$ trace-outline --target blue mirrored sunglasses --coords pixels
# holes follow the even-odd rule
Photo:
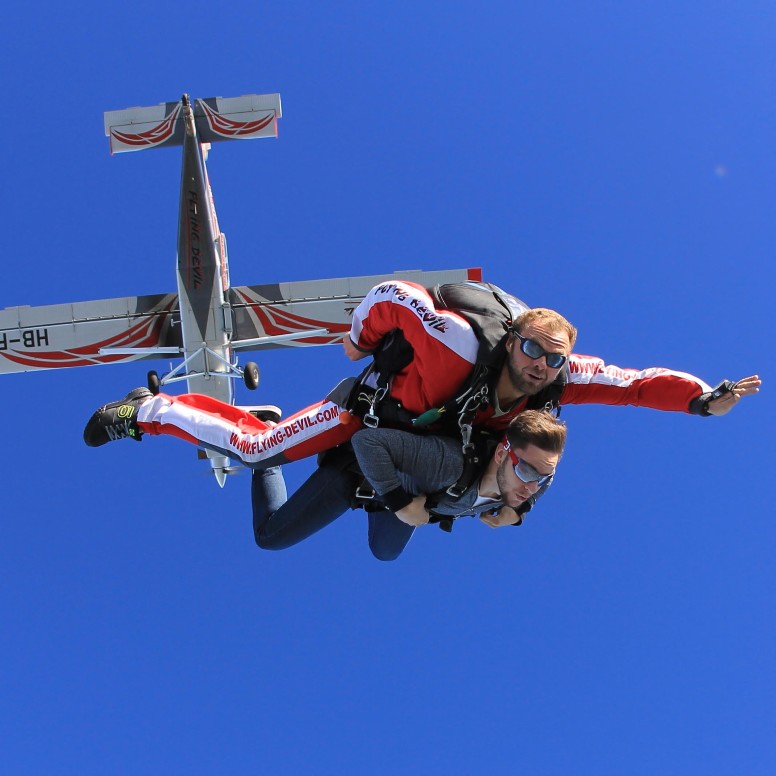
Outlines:
[[[506,451],[508,452],[513,465],[516,476],[523,482],[527,484],[532,482],[536,482],[540,488],[549,482],[554,478],[554,473],[545,475],[541,474],[532,466],[516,455],[506,437],[502,443]]]
[[[544,356],[548,367],[554,369],[562,367],[567,360],[567,356],[557,353],[551,353],[544,350],[540,344],[531,339],[524,337],[516,331],[512,330],[514,334],[520,341],[520,350],[531,359],[537,360]]]

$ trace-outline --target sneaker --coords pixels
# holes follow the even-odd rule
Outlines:
[[[141,441],[142,433],[136,422],[137,409],[148,399],[153,398],[153,394],[144,386],[130,391],[124,399],[104,405],[93,414],[86,426],[84,432],[84,441],[88,446],[97,447],[109,442],[129,437],[137,441]]]
[[[278,423],[282,416],[282,410],[278,407],[274,405],[252,405],[240,407],[258,419],[270,423]]]

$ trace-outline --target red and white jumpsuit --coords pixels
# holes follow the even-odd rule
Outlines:
[[[348,413],[341,417],[344,408],[333,399],[324,399],[274,425],[263,422],[244,410],[198,394],[175,396],[160,394],[140,406],[137,419],[143,433],[173,435],[203,447],[217,450],[252,467],[264,468],[311,456],[347,441],[362,425]],[[357,348],[366,352],[374,351],[389,332],[399,328],[415,352],[411,363],[393,377],[390,394],[415,415],[445,403],[468,377],[476,361],[478,341],[467,321],[455,312],[436,310],[427,291],[416,283],[391,281],[374,287],[354,311],[350,337]],[[642,406],[667,411],[688,412],[691,401],[712,388],[695,376],[663,368],[627,369],[605,364],[600,358],[573,354],[568,359],[567,383],[560,398],[560,404],[594,404]],[[513,417],[525,408],[527,398],[496,418],[491,405],[479,413],[474,424],[504,429]]]

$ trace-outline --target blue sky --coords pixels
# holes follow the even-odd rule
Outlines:
[[[5,376],[0,381],[4,471],[0,528],[0,761],[4,773],[295,773],[766,774],[776,756],[773,475],[772,326],[776,10],[765,2],[543,3],[236,3],[227,4],[21,5],[7,11],[0,35],[0,70],[6,95],[2,204],[6,227],[0,308],[173,291],[180,156],[175,149],[109,157],[102,112],[191,96],[281,92],[284,112],[277,141],[217,145],[207,162],[235,285],[470,265],[530,304],[558,308],[581,329],[577,349],[625,367],[669,366],[716,381],[760,373],[765,389],[720,420],[626,408],[568,407],[570,445],[553,489],[521,528],[496,530],[462,520],[450,536],[432,527],[418,531],[399,561],[381,565],[367,552],[365,516],[353,512],[297,548],[278,553],[260,552],[252,542],[247,474],[218,489],[188,446],[166,438],[87,449],[80,437],[92,409],[144,382],[146,364]],[[262,354],[260,399],[293,411],[319,398],[354,367],[332,348]],[[311,462],[286,469],[290,488],[310,474]]]

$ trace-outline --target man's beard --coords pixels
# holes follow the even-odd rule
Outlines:
[[[507,495],[510,489],[508,483],[506,472],[508,471],[509,463],[509,457],[496,469],[496,474],[497,486],[499,491],[499,495],[502,502],[514,508],[521,506],[530,496],[530,494],[516,504],[514,505],[508,504]],[[515,494],[520,498],[521,498],[520,494]]]
[[[554,379],[547,378],[539,384],[525,379],[514,364],[510,355],[508,356],[507,365],[508,372],[511,384],[519,392],[527,396],[535,395],[552,383]]]

